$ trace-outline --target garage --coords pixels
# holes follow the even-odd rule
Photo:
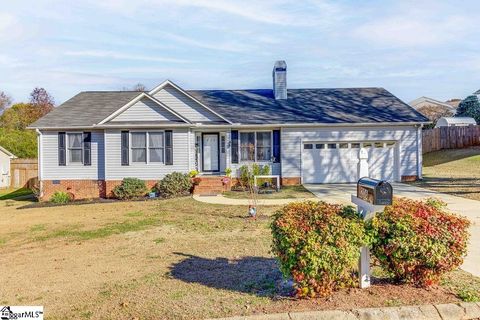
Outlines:
[[[354,183],[359,179],[357,171],[358,163],[358,156],[360,148],[365,148],[368,152],[368,160],[370,176],[377,179],[392,181],[394,180],[397,163],[395,160],[395,141],[377,141],[347,142],[343,141],[335,142],[323,142],[309,141],[303,142],[302,151],[302,173],[303,183]]]

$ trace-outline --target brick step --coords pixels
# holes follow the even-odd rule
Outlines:
[[[215,195],[223,193],[224,189],[224,187],[222,186],[218,186],[214,187],[210,186],[195,186],[193,193],[196,195]]]
[[[214,187],[219,186],[223,186],[223,184],[220,180],[219,182],[201,182],[197,184],[200,186],[212,186]]]

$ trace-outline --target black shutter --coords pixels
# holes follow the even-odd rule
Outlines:
[[[165,165],[173,165],[173,134],[172,130],[166,130],[165,133]]]
[[[232,160],[231,158],[231,163],[239,163],[238,146],[239,146],[238,137],[238,130],[232,130],[231,133],[231,154]]]
[[[59,166],[65,166],[66,164],[66,133],[64,132],[58,132],[58,162]]]
[[[122,131],[121,134],[121,165],[124,166],[128,166],[129,164],[129,131]]]
[[[275,163],[279,163],[281,160],[281,134],[280,130],[273,130],[273,153],[274,161]]]
[[[91,132],[84,132],[83,135],[83,162],[84,166],[90,166],[91,164]]]

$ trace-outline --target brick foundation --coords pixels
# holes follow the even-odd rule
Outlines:
[[[48,201],[56,191],[66,192],[72,195],[74,200],[102,198],[112,198],[113,196],[112,190],[116,186],[121,184],[122,180],[110,180],[106,181],[102,180],[42,180],[42,192],[41,201]],[[157,180],[146,180],[145,182],[148,190],[150,190],[157,182]]]
[[[101,180],[42,180],[42,192],[41,201],[49,200],[53,194],[57,191],[66,192],[72,195],[73,200],[90,199],[102,197],[105,197],[105,181]]]
[[[299,177],[282,177],[281,180],[281,185],[289,186],[292,185],[300,185],[301,183],[301,178]]]
[[[408,176],[401,176],[401,182],[413,182],[418,180],[418,176],[416,175],[410,175]]]

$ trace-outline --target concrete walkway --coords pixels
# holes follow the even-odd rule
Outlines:
[[[198,201],[208,203],[214,204],[231,205],[243,205],[247,206],[251,203],[249,199],[239,199],[229,198],[222,195],[210,196],[204,196],[194,195],[193,198]],[[284,205],[293,202],[303,201],[307,200],[318,201],[318,198],[313,197],[309,198],[275,199],[258,199],[258,205],[269,206]]]
[[[406,197],[413,199],[424,199],[430,197],[435,197],[444,201],[448,204],[448,208],[452,211],[468,218],[472,223],[470,230],[471,236],[468,251],[468,255],[465,260],[462,269],[480,277],[480,201],[472,200],[454,196],[400,183],[393,183],[394,196]],[[334,202],[344,204],[351,204],[350,198],[351,194],[356,194],[356,184],[308,184],[304,186],[321,200],[329,202]]]

